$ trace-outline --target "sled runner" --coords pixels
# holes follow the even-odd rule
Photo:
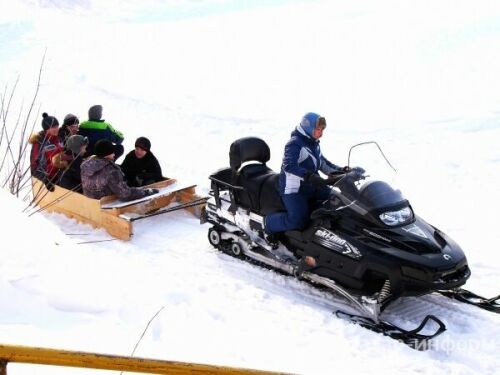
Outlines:
[[[107,196],[100,199],[92,199],[73,191],[54,185],[54,191],[49,192],[41,181],[32,176],[32,188],[34,201],[40,210],[61,213],[69,217],[91,225],[96,228],[103,228],[112,236],[122,240],[129,240],[133,234],[133,221],[181,209],[186,209],[196,216],[200,216],[201,208],[205,203],[206,199],[196,195],[194,184],[184,184],[174,179],[168,179],[146,186],[160,190],[157,194],[126,202],[120,201],[114,196]],[[172,207],[165,208],[175,202],[179,204]]]

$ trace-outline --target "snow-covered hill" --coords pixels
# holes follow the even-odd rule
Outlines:
[[[322,141],[322,150],[331,161],[344,165],[351,144],[376,139],[397,169],[404,192],[418,214],[454,238],[466,252],[473,274],[466,287],[487,296],[497,295],[500,283],[498,213],[500,209],[500,107],[497,94],[500,84],[498,45],[498,12],[494,2],[481,1],[472,5],[447,1],[423,5],[407,1],[361,2],[351,5],[327,1],[299,2],[165,22],[123,22],[116,14],[111,23],[99,9],[90,17],[82,4],[86,17],[52,8],[37,9],[35,20],[21,9],[34,10],[32,3],[20,1],[11,12],[15,25],[0,17],[1,26],[25,49],[2,47],[0,79],[10,79],[16,68],[23,73],[20,92],[29,97],[27,68],[36,71],[42,47],[49,47],[40,95],[42,109],[61,118],[70,111],[85,119],[88,106],[101,102],[106,119],[125,133],[128,150],[137,136],[148,136],[167,176],[197,182],[200,194],[208,193],[208,174],[228,164],[229,143],[242,136],[253,135],[265,138],[272,150],[270,166],[278,171],[285,142],[304,111],[315,110],[326,116],[328,126]],[[178,212],[136,222],[136,233],[130,242],[115,241],[105,233],[59,215],[41,213],[28,217],[20,211],[27,205],[0,191],[3,214],[0,248],[0,342],[129,355],[149,320],[160,310],[136,351],[136,356],[311,374],[352,373],[417,374],[499,374],[500,320],[496,315],[436,297],[401,303],[388,314],[411,328],[413,321],[399,318],[402,313],[418,316],[424,308],[442,318],[448,329],[428,352],[416,352],[396,342],[334,318],[326,296],[295,280],[244,263],[215,251],[206,240],[208,228],[187,213]],[[100,372],[10,364],[8,374],[95,374]]]
[[[23,205],[2,193],[2,205],[11,230],[4,231],[2,243],[0,333],[4,342],[123,354],[129,354],[150,318],[162,307],[135,354],[141,356],[314,374],[330,373],[331,369],[365,372],[371,369],[392,373],[440,372],[445,373],[495,373],[498,367],[499,317],[472,307],[459,305],[438,297],[426,298],[417,304],[396,307],[389,317],[410,327],[417,321],[399,319],[399,312],[419,317],[417,306],[442,318],[449,330],[436,340],[434,350],[420,353],[335,318],[329,305],[308,286],[270,271],[256,268],[217,252],[208,243],[206,236],[208,228],[187,213],[179,212],[138,222],[131,242],[113,241],[85,243],[112,239],[103,231],[97,231],[56,214],[37,214],[28,219],[18,213]],[[488,201],[487,196],[494,197],[495,173],[488,168],[494,147],[488,143],[500,133],[487,129],[475,134],[479,142],[468,141],[467,146],[477,150],[460,173],[449,167],[460,157],[451,147],[437,160],[431,160],[432,153],[443,146],[427,137],[393,146],[390,134],[379,134],[378,140],[390,148],[389,154],[397,165],[414,170],[412,197],[415,209],[457,240],[467,252],[473,274],[468,286],[489,296],[498,291],[498,233],[495,229],[495,213],[499,206],[493,199],[484,207],[477,203]],[[460,139],[462,132],[439,130],[439,138]],[[197,178],[201,192],[206,191],[208,182],[205,176]],[[16,373],[34,373],[25,366],[12,365]],[[181,178],[193,178],[179,166],[174,175]],[[207,171],[226,165],[223,161],[218,165],[206,160]],[[476,182],[469,177],[476,172],[484,177],[484,182]],[[415,158],[413,147],[420,150],[421,159]],[[478,196],[477,190],[480,185],[483,193]],[[391,365],[381,358],[391,358]],[[475,205],[468,200],[477,198]]]

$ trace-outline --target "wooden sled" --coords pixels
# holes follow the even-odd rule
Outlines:
[[[53,192],[49,192],[41,181],[32,176],[32,188],[34,202],[44,211],[61,213],[80,222],[89,224],[96,228],[103,228],[112,236],[122,240],[129,240],[133,234],[133,221],[173,211],[179,209],[187,209],[193,214],[199,217],[207,198],[196,196],[195,185],[183,184],[174,179],[169,179],[146,186],[159,189],[159,193],[133,201],[125,202],[119,200],[114,196],[107,196],[100,199],[92,199],[81,194],[56,185]],[[178,202],[178,205],[170,208],[164,208],[174,202]]]

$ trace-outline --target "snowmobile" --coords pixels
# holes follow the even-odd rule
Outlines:
[[[265,165],[270,159],[270,149],[263,139],[253,137],[237,139],[230,147],[230,166],[219,170],[210,175],[211,185],[210,198],[200,221],[212,224],[208,232],[208,239],[211,245],[226,253],[304,280],[320,288],[325,288],[338,297],[340,303],[336,315],[372,330],[403,342],[416,349],[423,350],[429,348],[429,341],[446,330],[445,324],[433,315],[427,315],[418,327],[412,330],[407,330],[383,320],[380,316],[386,307],[401,297],[420,296],[434,292],[496,312],[500,312],[499,296],[488,300],[462,288],[471,274],[464,251],[450,237],[415,214],[409,202],[400,191],[384,181],[375,179],[348,167],[331,176],[331,198],[312,208],[309,223],[303,230],[294,230],[281,233],[277,242],[269,241],[264,232],[263,219],[266,214],[285,210],[278,192],[278,174]],[[430,326],[436,327],[432,333],[427,333]],[[380,148],[376,145],[385,159],[390,164]]]

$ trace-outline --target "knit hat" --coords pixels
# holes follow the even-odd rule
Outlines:
[[[145,151],[147,151],[149,152],[151,148],[151,143],[149,139],[145,137],[139,137],[135,142],[135,147],[139,147]]]
[[[98,141],[97,142],[94,147],[94,154],[99,157],[104,157],[109,155],[115,153],[115,148],[112,142],[106,139],[102,139]]]
[[[310,113],[305,114],[300,123],[300,127],[308,136],[312,137],[312,134],[314,130],[318,125],[319,124],[326,126],[326,122],[325,118],[316,113],[308,112]]]
[[[95,105],[91,107],[90,107],[88,112],[89,120],[92,121],[97,121],[101,120],[102,116],[102,109],[103,109],[101,105]]]
[[[81,135],[72,135],[66,140],[66,144],[65,147],[73,153],[75,154],[79,154],[82,146],[84,145],[88,145],[89,141],[88,138]]]
[[[77,125],[79,124],[79,120],[78,117],[70,113],[66,115],[63,122],[63,126],[68,126]]]
[[[57,127],[59,126],[59,122],[58,121],[54,116],[49,116],[47,113],[43,113],[42,116],[43,117],[42,122],[42,126],[43,130],[47,130],[52,127]]]

